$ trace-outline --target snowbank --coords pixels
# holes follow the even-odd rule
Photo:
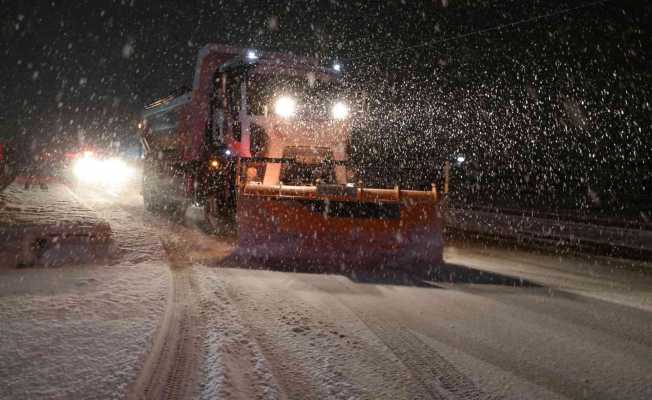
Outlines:
[[[83,206],[63,184],[53,183],[46,189],[37,186],[27,191],[18,184],[13,182],[0,196],[0,261],[0,267],[11,267],[38,264],[50,265],[67,263],[96,261],[108,256],[111,237],[111,229],[108,223],[97,216],[95,212]]]

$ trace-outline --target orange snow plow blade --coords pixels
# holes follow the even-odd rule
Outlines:
[[[258,181],[240,186],[237,212],[239,235],[239,253],[272,261],[296,261],[304,263],[337,265],[342,268],[357,266],[399,266],[426,270],[442,261],[443,246],[438,197],[435,188],[431,191],[422,191],[358,188],[341,185],[308,186],[264,185]]]

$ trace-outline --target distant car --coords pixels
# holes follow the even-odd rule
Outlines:
[[[84,149],[76,152],[69,152],[65,153],[65,168],[66,178],[70,179],[78,184],[97,186],[114,189],[121,188],[134,174],[133,168],[121,157],[97,150]]]

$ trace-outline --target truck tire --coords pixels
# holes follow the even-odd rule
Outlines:
[[[147,211],[154,212],[156,208],[152,200],[152,196],[149,190],[145,189],[143,189],[143,201],[144,207]]]
[[[160,208],[160,200],[156,194],[153,190],[150,183],[148,183],[145,175],[144,174],[142,184],[142,191],[144,208],[148,211],[153,212],[157,212]]]
[[[218,205],[220,201],[214,196],[210,196],[207,200],[204,206],[204,220],[208,228],[213,233],[219,235],[226,235],[234,233],[236,228],[235,225],[235,216],[234,212],[226,210]]]
[[[143,190],[143,202],[145,210],[150,211],[150,212],[153,211],[153,207],[154,209],[151,199],[151,195],[148,190],[144,189]]]

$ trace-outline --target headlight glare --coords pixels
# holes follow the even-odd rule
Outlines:
[[[134,171],[123,161],[117,158],[103,159],[99,159],[89,154],[85,154],[84,156],[77,159],[73,166],[73,173],[79,182],[87,184],[98,185],[102,185],[111,188],[116,188],[122,186],[127,183],[130,178],[134,175]]]
[[[84,156],[79,158],[75,160],[73,167],[73,172],[76,178],[80,181],[86,183],[94,183],[97,179],[97,177],[102,168],[101,164],[98,160],[94,158],[90,152],[87,152]]]
[[[286,96],[280,96],[276,101],[274,106],[274,110],[277,115],[283,118],[290,118],[294,116],[296,112],[296,101],[292,97]]]
[[[333,106],[331,110],[332,117],[337,120],[343,120],[347,118],[348,118],[350,112],[349,108],[347,104],[341,101],[337,101]]]

